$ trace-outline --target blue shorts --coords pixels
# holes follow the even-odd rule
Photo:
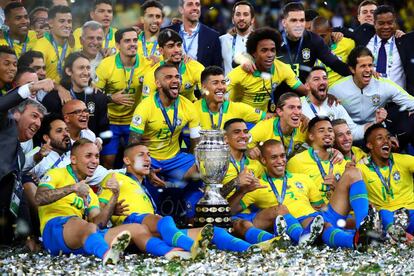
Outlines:
[[[243,220],[249,221],[249,222],[253,223],[254,220],[257,215],[258,212],[253,212],[249,213],[239,213],[231,217],[233,221],[242,219]]]
[[[101,152],[101,155],[116,155],[118,152],[119,145],[122,137],[123,141],[124,139],[125,146],[128,142],[130,132],[129,125],[119,125],[111,124],[110,123],[109,128],[112,132],[113,135],[109,143],[103,146],[103,148]]]
[[[148,214],[143,214],[133,213],[126,217],[123,223],[124,224],[130,224],[135,223],[142,224],[142,223],[144,219]]]
[[[70,249],[66,244],[64,240],[63,229],[64,224],[66,224],[68,220],[75,216],[67,216],[65,217],[57,217],[52,219],[47,222],[44,228],[42,237],[43,241],[43,244],[45,248],[51,255],[56,256],[62,253],[67,254],[73,253],[74,254],[87,254],[82,247],[77,249]],[[103,238],[108,230],[108,229],[99,230],[97,231],[102,234]]]
[[[347,216],[342,216],[344,215],[339,214],[332,208],[331,204],[328,204],[328,209],[321,212],[325,221],[326,222],[330,223],[332,226],[337,227],[338,227],[338,220],[342,220],[346,221],[347,220]]]
[[[165,160],[159,160],[151,158],[152,163],[151,167],[155,169],[162,168],[162,169],[159,173],[164,179],[164,180],[174,184],[171,187],[182,188],[187,185],[182,181],[184,176],[187,172],[195,163],[195,158],[192,154],[180,152],[172,158]],[[169,185],[166,187],[170,187]]]
[[[309,218],[313,218],[317,216],[318,215],[323,215],[323,214],[319,212],[315,212],[313,213],[312,213],[308,215],[300,217],[297,218],[297,220],[301,223],[305,220]]]

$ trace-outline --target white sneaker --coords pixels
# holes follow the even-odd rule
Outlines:
[[[110,248],[105,254],[103,258],[103,263],[104,265],[111,264],[117,264],[119,260],[121,253],[126,249],[129,244],[131,239],[131,235],[129,231],[122,231],[113,239],[111,243]]]

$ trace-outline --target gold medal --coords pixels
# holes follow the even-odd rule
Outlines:
[[[269,107],[269,112],[271,113],[275,113],[276,111],[276,104],[275,103],[271,101]]]

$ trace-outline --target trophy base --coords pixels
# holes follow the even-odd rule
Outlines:
[[[219,188],[221,185],[211,184],[207,185],[204,197],[200,199],[195,208],[195,212],[194,227],[202,227],[207,224],[212,224],[215,226],[227,229],[231,232],[232,228],[232,224],[230,208],[227,201],[221,196],[219,192]]]

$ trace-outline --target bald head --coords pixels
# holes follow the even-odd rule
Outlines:
[[[64,115],[72,112],[80,106],[85,106],[84,102],[81,101],[81,100],[73,99],[75,100],[71,100],[65,103],[62,108],[62,112]]]

